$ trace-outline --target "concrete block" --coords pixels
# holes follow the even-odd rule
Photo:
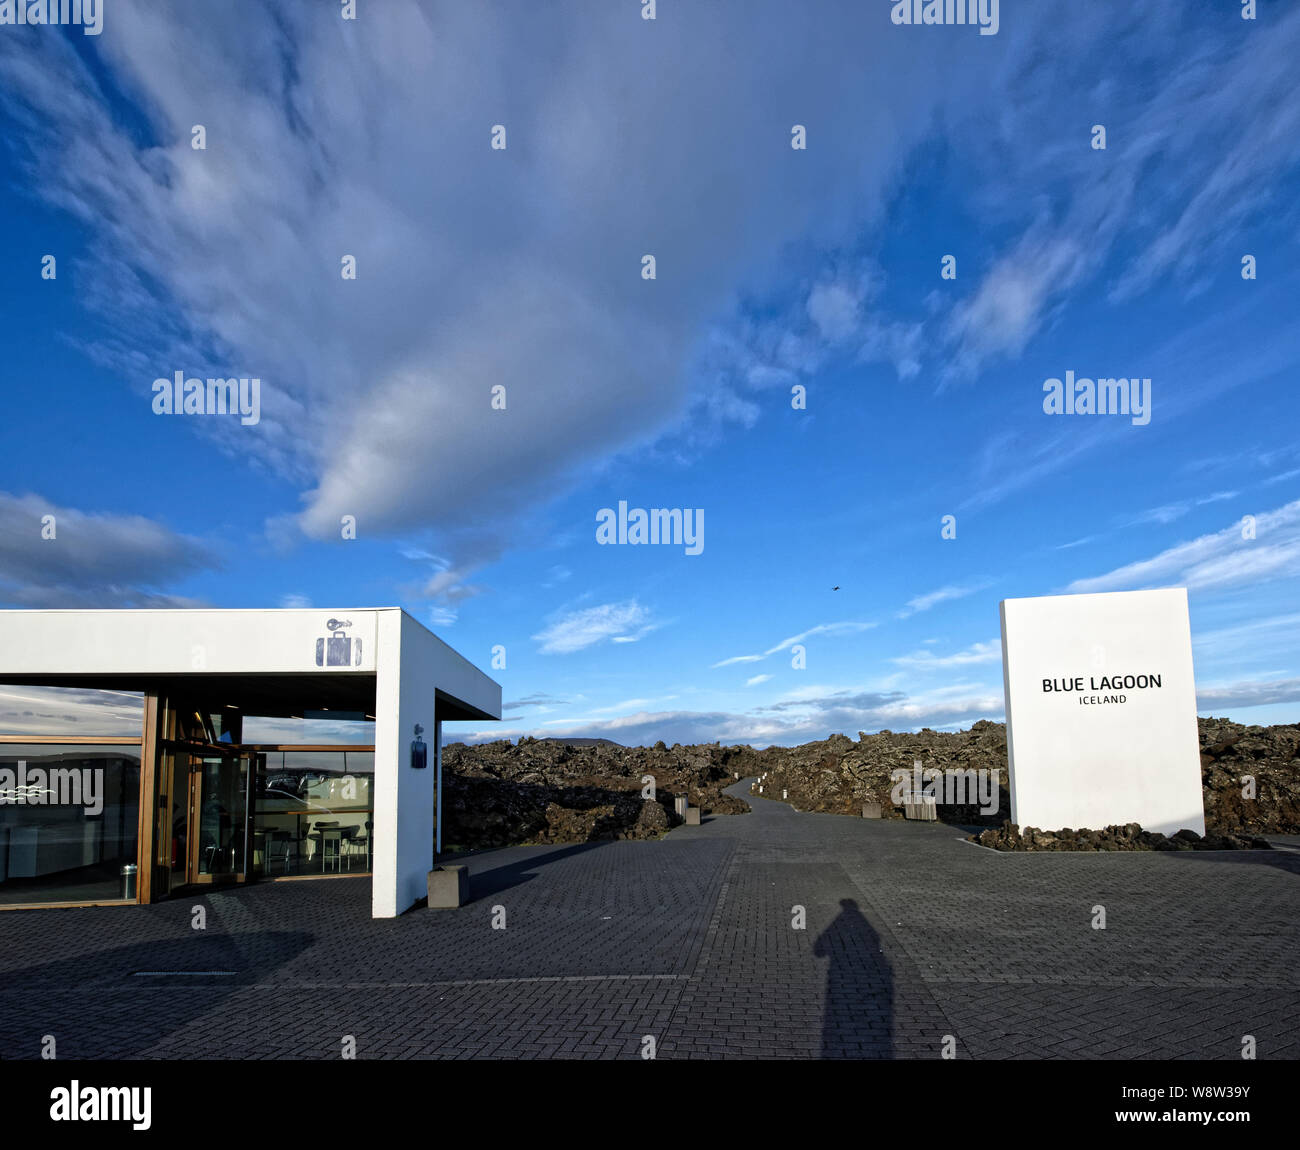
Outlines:
[[[428,907],[432,909],[439,908],[456,908],[466,904],[469,900],[469,876],[468,867],[464,865],[452,865],[435,868],[428,872]]]
[[[862,818],[879,819],[882,817],[882,810],[880,802],[867,802],[862,805]]]
[[[905,818],[910,820],[931,821],[937,821],[937,807],[935,798],[918,793],[904,795],[904,810]]]
[[[699,807],[688,807],[685,816],[686,825],[701,825],[701,812]]]

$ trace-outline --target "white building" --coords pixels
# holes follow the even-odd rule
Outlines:
[[[440,836],[441,726],[444,721],[500,719],[501,687],[397,607],[276,610],[138,610],[0,611],[0,683],[9,703],[0,732],[0,906],[75,905],[150,901],[216,884],[371,873],[373,916],[396,916],[423,897]],[[245,740],[244,731],[277,723],[283,728],[349,729],[349,741]],[[84,702],[114,697],[126,706],[112,725]],[[69,688],[50,703],[49,687]]]

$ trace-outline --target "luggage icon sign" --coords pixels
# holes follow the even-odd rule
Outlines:
[[[326,637],[319,637],[316,642],[316,665],[330,667],[353,667],[362,665],[362,642],[360,637],[350,638],[342,630],[353,625],[350,620],[339,620],[332,618],[326,622],[326,627],[330,634]]]

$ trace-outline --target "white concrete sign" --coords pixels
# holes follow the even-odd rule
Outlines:
[[[1000,604],[1012,822],[1045,830],[1091,828],[1138,822],[1144,829],[1171,834],[1182,828],[1205,833],[1193,667],[1186,589],[1176,589],[1009,599]]]

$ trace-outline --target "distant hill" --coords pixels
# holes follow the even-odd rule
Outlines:
[[[603,738],[578,738],[547,737],[534,740],[540,742],[550,742],[572,746],[599,746],[622,747],[623,745],[611,740]]]

